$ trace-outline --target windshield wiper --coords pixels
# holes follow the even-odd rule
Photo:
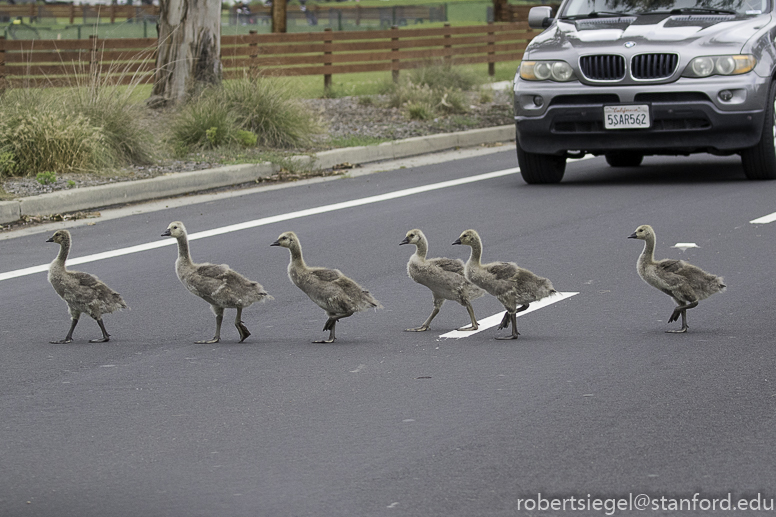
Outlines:
[[[560,19],[571,20],[591,18],[595,18],[600,16],[605,17],[633,16],[633,14],[623,12],[607,11],[592,11],[585,14],[572,15],[568,16],[561,16]]]
[[[732,10],[713,8],[701,7],[685,7],[683,8],[676,8],[669,11],[649,11],[639,12],[640,15],[659,14],[671,14],[671,15],[697,12],[701,13],[724,14],[728,14],[733,15],[737,14],[736,11]]]

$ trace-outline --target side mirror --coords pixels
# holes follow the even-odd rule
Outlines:
[[[528,21],[529,27],[536,29],[543,29],[549,27],[552,22],[552,8],[548,6],[537,6],[530,9],[528,16]]]

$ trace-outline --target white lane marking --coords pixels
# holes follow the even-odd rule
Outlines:
[[[474,331],[464,331],[456,330],[440,335],[439,338],[453,338],[457,339],[464,338],[483,331],[495,326],[500,323],[505,312],[503,311],[478,321],[479,328]],[[559,292],[558,294],[545,298],[535,303],[531,303],[528,309],[517,314],[518,318],[529,313],[579,294],[578,292]]]
[[[687,249],[694,248],[699,248],[699,246],[695,243],[677,243],[671,247],[676,248],[683,250],[681,251],[686,251]]]
[[[257,227],[283,221],[376,203],[422,193],[486,180],[501,177],[519,172],[519,168],[511,168],[469,177],[421,186],[363,198],[272,216],[195,233],[189,235],[189,240],[195,240]],[[68,265],[76,265],[150,250],[176,244],[176,240],[169,238],[162,240],[90,255],[68,259]],[[0,281],[47,271],[49,267],[49,263],[12,271],[0,273]]]
[[[750,221],[751,224],[767,224],[776,221],[776,212],[756,219]]]

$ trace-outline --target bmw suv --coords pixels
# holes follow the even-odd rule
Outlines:
[[[776,179],[776,82],[776,28],[772,0],[564,0],[554,17],[550,6],[533,7],[529,13],[529,26],[546,29],[529,43],[515,77],[514,106],[517,135],[517,156],[523,178],[527,183],[558,183],[564,175],[566,159],[601,154],[612,167],[637,167],[645,155],[739,154],[748,179]]]

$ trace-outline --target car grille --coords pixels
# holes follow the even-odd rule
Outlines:
[[[674,73],[678,64],[678,56],[674,54],[640,54],[633,57],[631,61],[631,75],[634,79],[643,80],[654,80],[668,78]],[[580,57],[580,69],[586,78],[597,81],[615,81],[622,80],[625,76],[625,58],[618,55],[592,55]]]
[[[678,58],[677,54],[641,54],[633,57],[631,63],[631,74],[634,79],[649,80],[660,79],[670,77],[674,72],[677,66]]]
[[[609,81],[619,80],[625,77],[625,61],[622,56],[612,55],[593,55],[589,56],[584,56],[580,58],[580,68],[585,77],[592,80]]]

